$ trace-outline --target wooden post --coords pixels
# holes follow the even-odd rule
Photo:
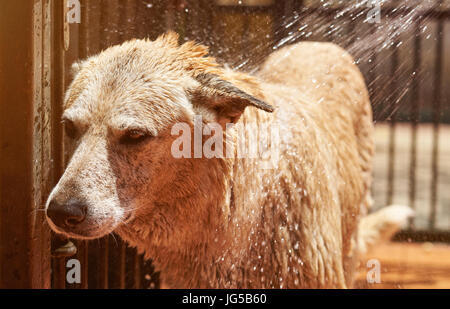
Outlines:
[[[0,5],[0,89],[0,288],[50,288],[50,232],[45,220],[44,203],[53,182],[52,171],[52,64],[52,32],[53,0],[17,1],[3,1]]]

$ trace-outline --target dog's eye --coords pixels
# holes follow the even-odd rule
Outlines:
[[[148,139],[150,136],[149,134],[143,131],[137,130],[129,130],[121,137],[120,142],[122,144],[137,144],[142,142]]]
[[[63,122],[65,130],[67,136],[72,139],[76,138],[77,134],[77,130],[73,122],[69,120],[65,119]]]

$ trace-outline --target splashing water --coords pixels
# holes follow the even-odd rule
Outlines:
[[[318,4],[310,7],[305,6],[293,12],[288,16],[282,16],[279,24],[274,27],[274,37],[279,38],[275,42],[270,40],[258,43],[245,55],[227,61],[232,68],[253,72],[257,71],[258,65],[263,62],[267,54],[299,41],[328,41],[336,43],[347,50],[354,58],[368,81],[368,87],[371,94],[373,107],[376,120],[386,120],[393,115],[407,98],[411,99],[411,89],[415,79],[422,80],[427,78],[429,73],[420,67],[420,63],[414,67],[413,50],[419,46],[408,48],[412,44],[421,44],[420,40],[426,40],[436,39],[436,31],[430,24],[433,17],[431,12],[439,10],[439,1],[428,0],[424,1],[401,1],[381,0],[377,1],[365,0],[346,1],[320,0]],[[228,48],[222,46],[219,54],[225,54],[229,52]],[[431,51],[427,49],[422,52],[428,55]],[[375,4],[379,4],[379,12]]]
[[[280,10],[274,10],[268,6],[264,9],[253,10],[242,1],[206,1],[202,4],[194,4],[184,0],[177,1],[177,5],[173,7],[158,1],[142,0],[137,8],[136,23],[133,18],[117,28],[120,35],[125,38],[144,37],[155,38],[169,27],[179,32],[183,41],[195,40],[211,47],[211,54],[233,69],[255,72],[269,53],[299,41],[324,41],[333,42],[350,52],[366,78],[374,111],[374,117],[376,121],[388,120],[406,103],[417,99],[416,85],[420,82],[422,86],[419,100],[426,101],[435,93],[432,78],[432,53],[439,36],[435,14],[448,7],[449,0],[305,0],[303,5],[295,5],[296,1],[273,1],[273,7],[279,4],[284,7]],[[216,3],[234,3],[237,10],[231,10]],[[420,59],[416,59],[415,49],[422,47]],[[450,96],[450,89],[444,89],[445,95]],[[409,112],[400,109],[402,113]],[[444,116],[450,119],[450,115]]]
[[[395,115],[404,103],[415,99],[413,89],[418,81],[429,79],[429,71],[422,67],[416,52],[424,45],[424,41],[432,41],[438,34],[432,23],[433,17],[432,12],[438,11],[440,4],[436,1],[397,1],[379,0],[380,11],[374,10],[374,1],[322,1],[317,6],[301,8],[281,18],[274,28],[275,41],[269,36],[266,41],[255,43],[239,57],[227,61],[231,68],[256,72],[268,53],[272,52],[299,41],[331,41],[346,49],[354,58],[367,80],[376,120],[385,120]],[[299,242],[295,242],[289,253],[288,271],[299,272],[304,264],[301,260],[292,262],[293,253],[300,247]],[[217,53],[219,56],[231,52],[226,46],[222,45]],[[283,287],[283,277],[280,273],[279,283],[269,282],[269,286]],[[421,50],[423,58],[427,58],[432,49]],[[249,261],[253,270],[258,270],[253,261]],[[372,16],[379,12],[380,16]],[[286,234],[280,230],[281,235]],[[281,243],[286,240],[281,238]]]

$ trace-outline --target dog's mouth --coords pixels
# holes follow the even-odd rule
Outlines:
[[[104,231],[103,229],[92,228],[94,229],[70,229],[72,230],[63,229],[56,227],[52,226],[52,230],[57,234],[61,234],[69,238],[80,239],[95,239],[100,238],[111,232]]]
[[[58,234],[61,234],[69,238],[82,239],[95,239],[100,238],[112,232],[115,228],[115,224],[109,222],[105,224],[99,225],[86,226],[86,225],[78,227],[74,227],[70,228],[66,227],[62,228],[55,225],[49,219],[48,221],[50,226],[52,230]]]
[[[82,226],[74,228],[62,228],[54,224],[51,220],[47,220],[51,228],[55,233],[64,235],[69,238],[89,240],[90,239],[96,239],[101,238],[106,235],[111,233],[120,225],[125,224],[125,225],[132,221],[134,217],[132,212],[125,214],[124,218],[118,224],[113,222],[113,220],[109,220],[101,225],[93,225],[90,227]]]
[[[81,231],[71,232],[65,231],[61,233],[65,235],[65,236],[69,238],[82,239],[88,240],[93,239],[97,239],[102,237],[108,234],[109,233],[103,233],[96,230],[88,231],[90,230],[79,230]]]

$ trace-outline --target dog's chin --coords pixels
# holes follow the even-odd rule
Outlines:
[[[101,238],[111,233],[115,230],[115,226],[111,225],[101,226],[89,228],[84,228],[64,229],[57,227],[53,223],[49,222],[50,227],[55,233],[66,236],[68,238],[88,240]]]
[[[60,232],[60,234],[64,234],[66,237],[76,239],[89,240],[101,238],[112,232],[92,231],[77,231],[73,232],[73,231],[68,232],[66,231],[62,231],[64,232]]]
[[[55,233],[66,236],[68,238],[81,239],[85,240],[96,239],[101,238],[115,231],[117,227],[126,224],[133,219],[132,213],[128,213],[121,221],[117,223],[110,221],[101,225],[86,227],[87,226],[77,228],[69,229],[63,229],[55,225],[51,220],[47,220],[50,227]]]

